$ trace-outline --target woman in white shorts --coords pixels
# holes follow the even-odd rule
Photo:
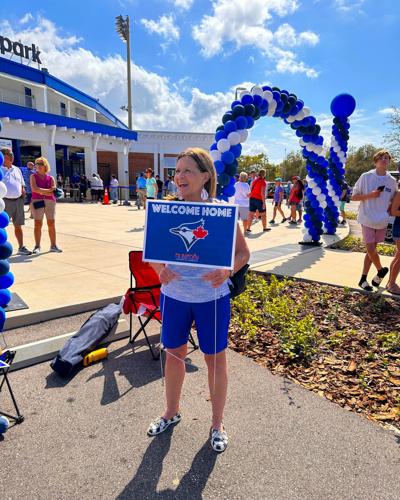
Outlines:
[[[247,182],[248,176],[246,172],[241,172],[239,177],[239,181],[235,183],[235,188],[234,203],[239,206],[239,217],[242,221],[243,227],[243,232],[245,233],[248,226],[249,203],[250,187]]]
[[[39,254],[41,250],[40,246],[44,214],[46,217],[50,241],[51,243],[50,252],[63,252],[56,244],[55,216],[56,198],[54,192],[56,188],[55,179],[48,174],[50,167],[48,160],[44,156],[35,160],[35,166],[36,172],[30,176],[30,181],[32,192],[32,198],[30,207],[35,226],[34,227],[35,246],[33,250],[33,254]]]

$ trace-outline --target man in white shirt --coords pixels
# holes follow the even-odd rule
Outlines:
[[[22,227],[24,224],[24,200],[26,195],[25,182],[21,170],[13,164],[14,154],[9,148],[3,148],[1,151],[4,157],[3,170],[3,181],[7,189],[6,197],[4,197],[5,207],[5,211],[9,216],[13,223],[14,227],[15,235],[19,245],[18,254],[23,255],[31,255],[32,253],[23,245],[23,236]]]
[[[119,182],[114,174],[112,177],[110,183],[110,198],[114,204],[116,204],[118,199],[118,190]]]
[[[378,288],[388,271],[388,267],[382,267],[377,249],[377,244],[384,241],[389,220],[389,216],[391,203],[397,191],[397,185],[396,181],[387,171],[388,166],[392,157],[387,150],[380,150],[373,156],[375,168],[367,172],[363,173],[354,186],[352,198],[353,201],[360,201],[358,217],[358,221],[361,225],[364,242],[366,246],[367,253],[364,259],[363,269],[361,278],[359,282],[359,286],[366,291],[373,291],[373,287],[367,282],[367,276],[372,263],[373,263],[377,270],[377,274],[372,280],[372,285]]]

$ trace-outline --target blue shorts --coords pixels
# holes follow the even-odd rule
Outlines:
[[[160,309],[163,315],[162,322],[162,343],[167,348],[173,349],[181,346],[187,344],[189,337],[191,327],[194,321],[197,331],[198,339],[201,351],[205,354],[212,354],[220,352],[227,348],[228,330],[230,319],[230,296],[229,294],[215,301],[204,302],[200,303],[189,303],[177,300],[161,294],[160,305]],[[215,340],[215,322],[216,324],[216,343]]]

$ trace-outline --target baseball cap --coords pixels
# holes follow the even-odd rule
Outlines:
[[[300,180],[300,177],[298,176],[293,176],[292,179],[299,180]]]
[[[282,182],[282,178],[278,177],[274,179],[276,180],[274,181],[279,182],[277,181]]]

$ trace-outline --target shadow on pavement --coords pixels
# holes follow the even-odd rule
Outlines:
[[[124,489],[116,498],[117,500],[137,498],[144,498],[178,500],[201,500],[203,497],[202,493],[213,470],[217,459],[217,454],[211,449],[209,441],[207,440],[194,458],[190,468],[180,481],[176,490],[168,489],[157,492],[157,486],[162,474],[163,462],[170,449],[173,429],[153,438],[144,455],[142,461],[133,479],[126,485]]]

